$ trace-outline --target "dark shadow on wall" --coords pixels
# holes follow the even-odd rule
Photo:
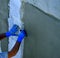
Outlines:
[[[6,32],[8,28],[8,1],[10,0],[0,0],[0,34]],[[1,46],[2,52],[7,51],[8,51],[8,39],[6,38],[1,41]]]
[[[23,58],[60,58],[60,21],[58,20],[54,17],[45,13],[40,10],[39,10],[35,7],[27,3],[25,3],[24,8],[24,12],[23,21],[25,26],[26,32],[27,30],[28,37],[25,39],[24,44],[24,51]]]

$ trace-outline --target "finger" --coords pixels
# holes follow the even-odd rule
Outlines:
[[[12,34],[12,36],[18,36],[18,34]]]

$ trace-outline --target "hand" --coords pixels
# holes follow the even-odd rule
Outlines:
[[[17,34],[14,34],[18,31],[19,27],[17,25],[13,25],[13,26],[10,31],[6,32],[6,36],[8,37],[11,36],[15,36]]]
[[[26,31],[25,30],[21,30],[21,32],[20,32],[18,37],[17,42],[21,43],[21,42],[26,35]]]

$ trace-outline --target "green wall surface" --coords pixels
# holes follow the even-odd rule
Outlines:
[[[7,27],[8,23],[8,0],[0,0],[0,34],[6,32],[8,28],[8,25]],[[1,47],[2,51],[7,51],[8,49],[8,40],[6,38],[2,40],[1,43]]]
[[[60,58],[60,21],[50,15],[46,14],[39,9],[27,3],[25,3],[24,8],[24,15],[23,20],[25,27],[25,28],[27,32],[28,36],[29,37],[25,38],[24,45],[24,51],[23,58]]]

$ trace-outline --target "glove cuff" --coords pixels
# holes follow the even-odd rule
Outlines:
[[[25,36],[25,34],[21,32],[18,37],[17,42],[21,43]]]
[[[23,39],[22,37],[18,37],[17,42],[21,43]]]
[[[7,38],[8,37],[11,35],[10,32],[7,32],[5,33]]]

